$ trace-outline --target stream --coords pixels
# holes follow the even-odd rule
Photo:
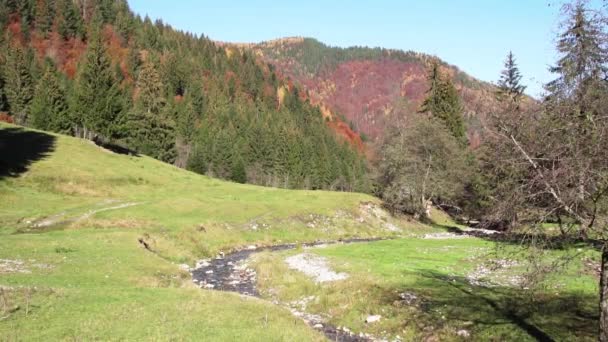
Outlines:
[[[296,244],[288,244],[257,248],[253,246],[246,249],[219,256],[214,259],[200,261],[192,272],[193,281],[201,288],[222,291],[234,292],[243,295],[261,298],[256,286],[256,272],[244,263],[253,254],[265,251],[279,251],[295,249],[300,246],[305,247],[313,247],[323,245],[346,244],[378,241],[382,239],[345,239],[343,240]],[[351,332],[346,328],[340,328],[327,324],[320,317],[291,309],[293,315],[302,319],[313,328],[324,333],[327,338],[332,341],[349,342],[372,341],[371,337],[358,335]]]

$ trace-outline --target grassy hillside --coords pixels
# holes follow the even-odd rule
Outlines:
[[[220,250],[252,245],[358,236],[363,237],[395,235],[404,225],[417,226],[379,214],[376,199],[366,195],[312,191],[292,191],[223,182],[182,170],[147,157],[115,154],[83,140],[0,124],[0,315],[0,335],[12,340],[33,339],[132,339],[315,340],[321,337],[282,309],[254,299],[247,299],[231,294],[200,290],[191,285],[189,274],[181,270],[177,263],[193,263],[196,259],[214,255]]]

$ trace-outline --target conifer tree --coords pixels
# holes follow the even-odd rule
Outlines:
[[[147,61],[143,66],[139,74],[137,82],[137,89],[138,93],[135,105],[130,115],[129,124],[129,139],[136,150],[142,153],[167,162],[173,162],[175,159],[175,129],[169,113],[174,111],[173,102],[168,106],[163,96],[164,87],[159,74],[155,66],[151,61]]]
[[[42,36],[46,38],[52,29],[55,16],[55,2],[56,1],[52,0],[39,1],[36,11],[36,28],[44,35]]]
[[[7,102],[5,94],[5,78],[4,74],[5,62],[4,56],[0,56],[0,111],[4,111],[7,110]]]
[[[27,63],[25,54],[21,48],[17,46],[9,49],[6,62],[5,71],[5,88],[6,96],[10,112],[14,115],[16,123],[25,123],[27,118],[27,110],[32,97],[33,84],[29,67]]]
[[[58,2],[57,6],[59,18],[58,19],[58,31],[61,36],[66,40],[73,38],[84,38],[84,25],[80,13],[72,0],[57,0]]]
[[[67,119],[67,104],[65,100],[65,93],[60,83],[53,65],[49,62],[47,62],[46,70],[43,76],[37,84],[32,102],[30,108],[29,124],[34,127],[40,129],[66,133],[70,130],[70,125]]]
[[[458,92],[450,79],[441,74],[438,63],[434,62],[431,66],[429,73],[428,79],[430,87],[427,93],[427,97],[424,101],[421,108],[421,112],[426,112],[430,113],[435,117],[443,121],[454,137],[463,143],[466,143],[466,132],[462,115],[463,110]]]
[[[600,79],[606,77],[606,64],[608,60],[608,53],[603,42],[604,33],[601,26],[601,19],[596,17],[588,11],[583,1],[578,1],[574,4],[566,6],[567,18],[564,23],[565,29],[558,39],[557,46],[558,52],[561,56],[555,65],[549,69],[558,76],[555,80],[547,84],[546,88],[553,99],[557,98],[574,96],[575,100],[585,107],[584,98],[587,89]]]
[[[4,32],[6,24],[7,25],[8,24],[9,16],[12,13],[16,10],[16,4],[10,2],[12,1],[3,0],[1,1],[0,2],[0,34]]]
[[[150,114],[159,114],[165,102],[163,94],[164,86],[159,73],[154,65],[150,60],[144,64],[137,81],[138,95],[137,105],[144,111]]]
[[[232,168],[231,173],[231,180],[238,183],[246,183],[247,179],[244,161],[239,150],[235,146],[235,150],[233,152]]]
[[[35,0],[22,0],[18,2],[19,9],[19,13],[21,17],[21,32],[26,40],[29,40],[30,36],[30,27],[34,21],[35,15],[35,10],[36,4]]]
[[[526,87],[521,84],[522,77],[513,54],[510,50],[504,64],[504,69],[501,73],[500,79],[498,83],[498,95],[499,99],[503,100],[507,99],[515,103],[519,103],[525,91]]]
[[[78,135],[92,140],[97,134],[106,139],[114,139],[118,134],[119,121],[123,110],[123,103],[119,86],[115,78],[114,71],[100,34],[98,30],[94,30],[78,74],[76,87],[74,115],[75,124],[83,130]]]

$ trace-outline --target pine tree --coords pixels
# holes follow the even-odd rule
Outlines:
[[[7,110],[7,102],[5,94],[5,70],[4,72],[5,66],[5,56],[0,55],[0,112]]]
[[[60,83],[53,65],[47,62],[47,66],[44,75],[37,84],[32,102],[30,108],[29,124],[34,127],[39,129],[65,133],[70,131],[70,124],[67,118],[67,104],[65,100],[65,93]]]
[[[115,24],[117,30],[125,41],[128,41],[134,29],[134,23],[133,16],[129,9],[128,5],[126,1],[121,0],[117,4]]]
[[[175,125],[172,119],[172,112],[175,112],[174,103],[167,104],[163,96],[164,87],[159,74],[155,66],[151,61],[147,61],[141,69],[137,82],[137,89],[138,93],[136,101],[129,118],[129,139],[130,143],[137,151],[166,162],[171,162],[175,161],[176,154],[175,147]]]
[[[430,87],[427,93],[427,97],[423,103],[420,111],[430,113],[435,117],[443,121],[454,137],[463,143],[466,143],[466,131],[462,114],[463,109],[458,92],[450,79],[441,74],[438,63],[434,62],[431,66],[429,73],[428,80]]]
[[[30,27],[34,21],[36,4],[35,0],[22,0],[18,2],[19,9],[19,13],[21,17],[21,32],[25,39],[29,41],[30,35]]]
[[[32,97],[33,84],[29,66],[27,63],[25,54],[20,47],[11,47],[8,52],[5,68],[5,91],[9,109],[11,113],[15,116],[16,122],[22,124],[27,121],[27,110]]]
[[[504,69],[501,73],[500,79],[498,83],[498,97],[502,100],[507,99],[515,103],[519,103],[523,95],[526,88],[520,83],[522,78],[513,53],[510,51],[504,63]]]
[[[245,168],[245,164],[241,155],[241,153],[236,146],[235,144],[235,148],[233,152],[232,161],[231,180],[238,183],[247,183],[247,177]]]
[[[55,16],[55,2],[56,1],[52,0],[39,1],[36,11],[36,27],[43,35],[43,37],[47,38],[52,29]]]
[[[12,1],[3,0],[1,1],[0,2],[0,34],[3,34],[5,29],[7,29],[4,27],[8,24],[9,16],[12,13],[16,10],[16,6],[15,2],[11,3]]]
[[[161,79],[160,75],[155,66],[152,62],[147,61],[140,72],[137,82],[138,94],[138,104],[145,112],[156,115],[159,114],[165,102],[163,95],[164,85]]]
[[[119,122],[123,109],[123,103],[119,86],[114,76],[114,71],[100,34],[98,31],[94,31],[89,43],[86,53],[78,74],[76,87],[74,115],[75,124],[83,130],[78,135],[88,139],[93,139],[97,135],[107,139],[114,139],[118,133]]]
[[[589,13],[583,1],[578,1],[572,6],[566,7],[568,17],[564,24],[566,29],[559,37],[557,44],[557,49],[561,57],[550,71],[558,75],[557,79],[547,84],[546,88],[554,97],[568,97],[573,96],[577,102],[581,102],[581,106],[585,107],[583,99],[588,88],[596,81],[606,76],[606,63],[608,59],[608,52],[603,44],[603,35],[600,18],[595,17]]]
[[[84,26],[82,18],[78,9],[72,0],[58,0],[57,6],[59,15],[58,22],[58,33],[66,40],[73,38],[84,38]]]

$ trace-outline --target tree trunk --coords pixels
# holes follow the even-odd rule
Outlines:
[[[599,341],[604,342],[608,342],[608,243],[605,242],[602,248],[600,270],[600,300],[599,307],[600,311],[599,334]]]

